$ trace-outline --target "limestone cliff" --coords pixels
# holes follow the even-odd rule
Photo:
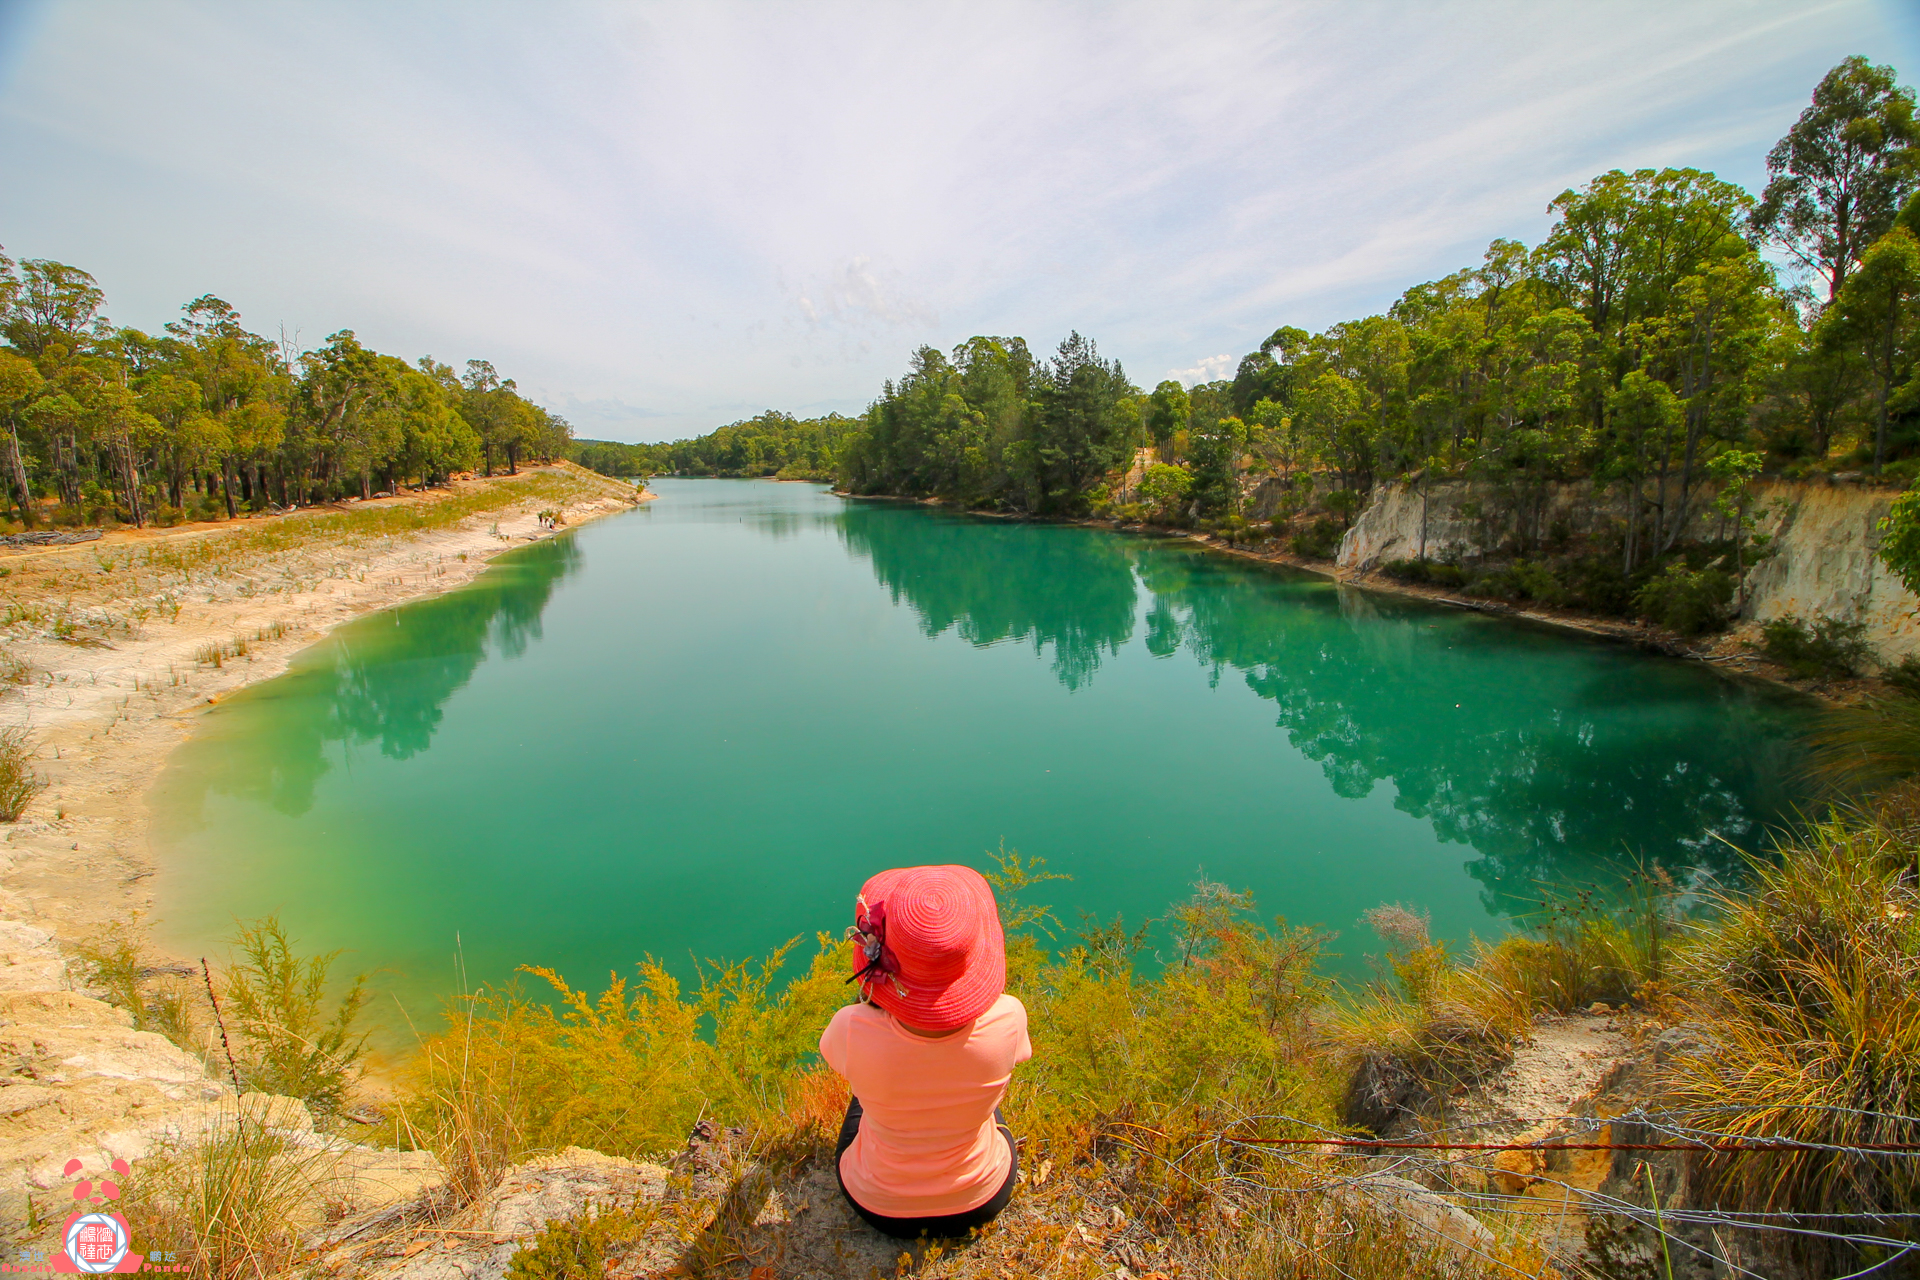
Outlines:
[[[1789,614],[1807,619],[1832,618],[1865,623],[1865,637],[1880,662],[1887,665],[1920,650],[1920,602],[1877,560],[1877,523],[1888,511],[1895,491],[1824,480],[1763,483],[1756,485],[1757,532],[1769,537],[1771,553],[1747,574],[1741,618],[1758,623]],[[1435,482],[1424,495],[1416,485],[1381,484],[1342,540],[1336,563],[1343,574],[1367,573],[1386,562],[1419,557],[1423,538],[1427,558],[1472,561],[1490,541],[1478,515],[1480,498],[1468,481]],[[1549,496],[1546,524],[1560,524],[1574,537],[1598,532],[1621,517],[1620,497],[1584,481],[1556,486]],[[1712,536],[1715,517],[1702,501],[1692,536]]]

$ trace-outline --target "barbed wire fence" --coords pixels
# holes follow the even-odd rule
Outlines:
[[[1604,1117],[1513,1117],[1443,1126],[1382,1139],[1362,1138],[1284,1114],[1247,1115],[1236,1128],[1285,1127],[1300,1136],[1276,1138],[1223,1131],[1208,1133],[1171,1157],[1134,1146],[1171,1169],[1184,1170],[1211,1147],[1218,1158],[1213,1180],[1265,1195],[1368,1197],[1371,1207],[1488,1264],[1495,1274],[1514,1274],[1514,1264],[1446,1231],[1393,1196],[1379,1196],[1383,1176],[1405,1179],[1457,1207],[1488,1216],[1519,1213],[1531,1218],[1608,1219],[1648,1232],[1671,1277],[1688,1257],[1699,1257],[1732,1275],[1777,1280],[1740,1261],[1742,1234],[1823,1242],[1854,1256],[1881,1254],[1868,1264],[1833,1276],[1831,1280],[1858,1280],[1920,1258],[1920,1202],[1898,1209],[1748,1210],[1663,1204],[1650,1185],[1648,1204],[1601,1189],[1609,1179],[1572,1181],[1541,1164],[1523,1174],[1493,1162],[1502,1153],[1606,1152],[1679,1157],[1814,1154],[1894,1166],[1919,1187],[1920,1142],[1853,1144],[1754,1135],[1717,1128],[1709,1122],[1744,1112],[1819,1111],[1908,1125],[1920,1135],[1920,1117],[1816,1104],[1795,1106],[1692,1108],[1685,1112],[1640,1107]],[[1241,1171],[1228,1152],[1260,1152],[1300,1174],[1299,1181],[1283,1185]],[[1551,1135],[1531,1140],[1471,1141],[1478,1130],[1551,1127]],[[1358,1158],[1350,1171],[1331,1173],[1324,1157],[1348,1152]],[[1570,1261],[1565,1244],[1547,1251],[1543,1268]],[[1166,1133],[1148,1126],[1125,1123],[1121,1126],[1170,1140]],[[1501,1180],[1520,1178],[1522,1191],[1500,1191]],[[1542,1184],[1554,1190],[1553,1198],[1530,1193]],[[1640,1141],[1607,1140],[1623,1130]]]

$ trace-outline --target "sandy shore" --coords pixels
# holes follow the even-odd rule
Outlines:
[[[0,992],[65,987],[57,952],[117,921],[137,920],[150,910],[155,869],[148,838],[148,793],[169,754],[193,730],[196,715],[228,693],[284,672],[294,654],[350,618],[466,585],[501,552],[556,534],[538,521],[550,498],[490,509],[447,527],[392,536],[319,538],[291,547],[224,555],[218,540],[259,529],[261,521],[166,532],[122,533],[72,547],[0,554],[0,592],[19,614],[22,602],[44,606],[29,620],[14,618],[3,651],[11,662],[25,664],[24,681],[0,687],[0,726],[26,726],[49,784],[0,842]],[[566,464],[527,470],[564,486],[563,524],[573,526],[635,506],[633,487]],[[116,574],[147,573],[112,593],[88,595],[89,574],[107,579]],[[207,662],[209,646],[236,647],[244,641],[247,653]],[[442,501],[445,493],[399,496],[373,505]],[[464,491],[503,481],[460,481]]]

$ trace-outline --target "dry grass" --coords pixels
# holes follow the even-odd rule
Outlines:
[[[551,469],[467,483],[452,491],[421,495],[415,500],[335,508],[239,521],[221,528],[102,547],[85,556],[65,554],[22,558],[0,584],[0,625],[43,634],[75,644],[99,644],[114,636],[131,635],[150,618],[176,619],[185,599],[300,591],[323,578],[341,573],[338,552],[451,527],[471,517],[512,507],[563,506],[590,495],[625,492],[627,487],[564,464]],[[237,637],[199,660],[216,666],[247,640]]]
[[[0,728],[0,821],[11,823],[17,821],[31,802],[47,785],[46,779],[33,770],[32,763],[35,758],[27,731],[22,727]]]
[[[1679,980],[1713,1043],[1673,1063],[1668,1084],[1671,1100],[1703,1130],[1741,1136],[1779,1136],[1838,1146],[1920,1142],[1920,946],[1920,893],[1915,886],[1914,844],[1867,820],[1836,818],[1816,825],[1776,861],[1754,860],[1752,893],[1721,900],[1717,916],[1682,954]],[[1813,1226],[1824,1212],[1902,1212],[1920,1201],[1920,1170],[1912,1156],[1804,1151],[1708,1157],[1700,1166],[1701,1182],[1717,1199],[1750,1211],[1805,1213]],[[1817,1267],[1861,1260],[1834,1243],[1810,1236],[1780,1237],[1776,1247]],[[1904,1238],[1912,1224],[1890,1221],[1877,1225],[1882,1233]]]
[[[214,1280],[268,1280],[290,1274],[299,1243],[298,1229],[328,1174],[326,1157],[291,1146],[267,1130],[259,1117],[242,1112],[234,1122],[174,1150],[139,1161],[139,1176],[124,1205],[135,1239],[184,1243],[181,1259],[193,1275]]]

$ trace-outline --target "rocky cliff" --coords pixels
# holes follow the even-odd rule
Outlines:
[[[1742,619],[1758,623],[1789,614],[1806,619],[1833,618],[1866,624],[1865,637],[1882,665],[1920,651],[1920,602],[1877,560],[1877,522],[1887,513],[1895,491],[1824,480],[1762,483],[1756,486],[1757,532],[1768,537],[1771,553],[1746,575]],[[1471,560],[1481,555],[1489,539],[1478,515],[1480,497],[1467,481],[1436,482],[1424,496],[1416,486],[1382,483],[1342,540],[1336,564],[1343,574],[1367,573],[1386,562],[1419,557],[1423,540],[1429,559]],[[1622,516],[1619,496],[1582,482],[1557,486],[1548,499],[1547,524],[1561,524],[1574,537],[1601,532]],[[1711,536],[1715,516],[1704,511],[1689,534]]]

